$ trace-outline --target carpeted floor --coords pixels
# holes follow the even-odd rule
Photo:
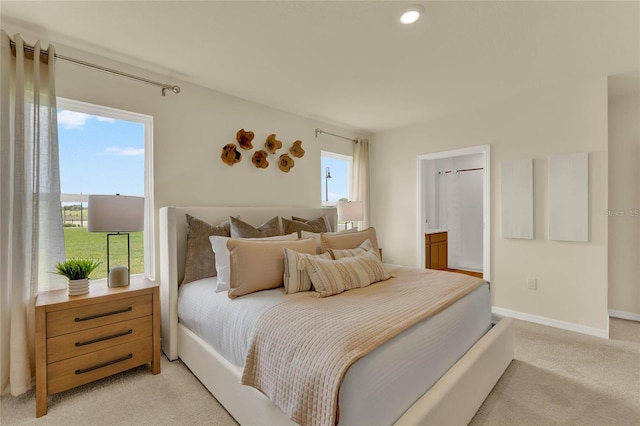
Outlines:
[[[640,425],[640,322],[611,319],[611,338],[607,340],[520,321],[516,321],[516,357],[473,419],[470,425]],[[20,397],[4,395],[0,398],[0,424],[10,425],[235,425],[236,423],[180,361],[170,362],[163,358],[161,375],[152,376],[147,367],[142,367],[87,385],[49,397],[49,414],[39,419],[35,418],[34,390]]]

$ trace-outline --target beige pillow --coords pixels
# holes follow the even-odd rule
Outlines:
[[[376,254],[378,256],[379,251],[375,228],[371,227],[361,231],[348,233],[328,234],[321,234],[320,239],[321,237],[322,252],[332,249],[351,249],[356,248],[361,244],[368,239],[370,240]]]
[[[276,216],[259,226],[255,227],[239,219],[232,217],[229,218],[230,222],[230,236],[233,238],[258,238],[282,235],[279,217]]]
[[[321,297],[335,295],[351,289],[366,287],[372,283],[392,278],[386,271],[382,263],[374,251],[368,251],[357,256],[343,258],[339,260],[334,260],[318,259],[314,257],[307,257],[300,260],[300,264],[308,273],[315,289]]]
[[[210,239],[212,249],[215,254],[217,259],[216,266],[217,278],[218,276],[217,284],[215,292],[229,291],[230,285],[230,267],[229,252],[227,246],[227,241],[231,238],[216,236],[211,236]],[[265,241],[269,240],[290,241],[295,241],[299,238],[295,232],[288,235],[268,237],[253,239],[251,240]]]
[[[219,225],[215,226],[190,215],[185,213],[187,224],[187,242],[184,277],[182,284],[217,275],[216,270],[215,255],[211,247],[209,236],[230,236],[230,222],[226,221]]]
[[[315,241],[311,239],[292,241],[272,241],[229,239],[226,246],[229,251],[230,273],[230,288],[228,294],[231,299],[254,292],[278,287],[283,285],[284,267],[284,247],[303,253],[314,254],[316,249]]]
[[[301,231],[313,232],[318,233],[324,232],[328,232],[331,228],[327,229],[327,223],[324,217],[319,218],[314,220],[305,221],[295,220],[290,220],[285,218],[281,218],[282,222],[283,232],[286,234],[294,232],[298,232],[299,236],[300,236]]]
[[[284,281],[285,293],[289,294],[306,291],[310,291],[312,286],[309,276],[305,269],[300,267],[300,259],[307,257],[315,257],[325,259],[331,259],[330,253],[328,252],[321,254],[310,254],[297,252],[286,247],[284,250]]]
[[[304,230],[300,232],[300,238],[315,238],[317,245],[317,252],[318,254],[323,252],[322,247],[321,239],[321,235],[325,233],[317,233],[305,231]],[[344,231],[326,233],[327,234],[332,235],[340,234],[357,232],[357,228],[352,228]]]
[[[353,257],[361,254],[368,251],[374,251],[373,245],[369,239],[366,240],[356,248],[352,249],[329,249],[328,253],[329,252],[333,260],[338,260],[347,257]]]

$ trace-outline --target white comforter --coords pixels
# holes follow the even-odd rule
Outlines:
[[[450,368],[491,326],[490,296],[487,283],[468,295],[446,310],[417,324],[384,344],[352,365],[345,377],[340,390],[340,424],[391,424]],[[283,301],[286,296],[282,288],[258,292],[232,300],[224,293],[215,293],[216,279],[211,278],[182,285],[179,292],[178,313],[180,322],[212,346],[215,350],[240,369],[244,366],[245,358],[257,320],[269,308]]]

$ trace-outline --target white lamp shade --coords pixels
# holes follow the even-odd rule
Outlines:
[[[337,203],[337,212],[339,221],[352,222],[364,220],[363,202],[359,201],[348,202],[342,201]]]
[[[144,230],[144,198],[135,196],[109,195],[90,195],[88,198],[88,232],[135,232]]]

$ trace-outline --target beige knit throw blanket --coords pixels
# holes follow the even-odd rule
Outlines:
[[[419,321],[441,311],[486,281],[460,274],[401,267],[396,273],[397,277],[362,288],[348,291],[335,296],[318,298],[311,293],[295,293],[290,299],[270,309],[259,319],[247,357],[241,383],[251,386],[261,391],[295,422],[302,425],[336,425],[339,419],[338,406],[338,393],[343,377],[352,364],[388,340]]]

